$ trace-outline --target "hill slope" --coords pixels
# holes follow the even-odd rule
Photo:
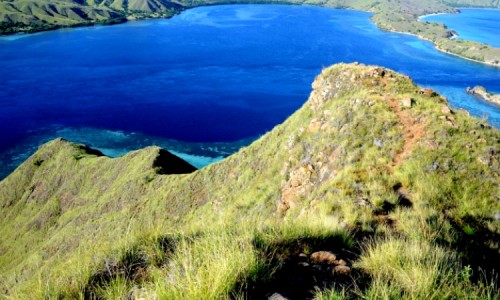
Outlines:
[[[221,162],[197,171],[165,151],[152,147],[137,151],[120,158],[110,159],[91,149],[62,140],[55,140],[43,146],[11,175],[0,182],[0,292],[18,299],[56,297],[114,299],[119,297],[173,299],[263,298],[278,293],[290,299],[348,297],[456,298],[467,297],[488,298],[495,294],[493,271],[498,271],[500,216],[500,132],[464,112],[449,110],[445,99],[429,90],[420,89],[407,77],[379,67],[340,64],[324,70],[315,80],[310,98],[299,111],[256,142]],[[330,251],[338,256],[337,260],[322,260],[311,253],[319,250]]]

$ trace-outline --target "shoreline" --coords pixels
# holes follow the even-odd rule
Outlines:
[[[20,32],[4,34],[0,34],[0,40],[6,37],[13,36],[11,37],[21,36],[39,33],[47,31],[54,31],[64,29],[69,29],[81,27],[106,26],[112,25],[125,24],[131,22],[156,19],[169,19],[176,16],[185,11],[194,8],[204,6],[231,5],[232,4],[211,4],[209,3],[204,5],[184,7],[184,8],[177,11],[170,16],[156,17],[151,17],[135,18],[132,16],[125,17],[122,22],[103,24],[95,23],[67,26],[63,26],[54,28],[50,28],[31,32]],[[500,64],[494,64],[489,62],[477,60],[447,51],[441,48],[433,41],[420,35],[409,32],[403,32],[391,29],[383,29],[374,20],[370,18],[371,22],[376,25],[379,30],[390,32],[411,35],[423,40],[427,41],[433,44],[435,49],[443,53],[447,54],[473,62],[489,66],[500,68]],[[485,8],[463,7],[458,8],[454,8],[455,12],[439,12],[423,15],[417,17],[417,22],[422,22],[422,19],[428,16],[450,14],[459,14],[461,9],[475,9],[500,10],[496,8]],[[306,5],[311,5],[311,4],[280,3],[277,5],[293,5],[297,6]],[[312,5],[326,8],[335,8],[324,4],[320,5]],[[448,39],[453,40],[459,35],[454,35]],[[355,9],[346,7],[341,9],[357,10]],[[265,3],[254,3],[257,4],[267,5]],[[373,14],[373,12],[365,11],[368,12]]]
[[[438,13],[434,13],[423,15],[417,17],[418,21],[420,21],[424,18],[432,16],[440,15],[455,14],[460,14],[460,10],[455,11],[457,12],[448,12]]]
[[[440,15],[444,15],[451,14],[449,15],[456,14],[460,14],[461,12],[461,10],[467,10],[471,9],[476,10],[499,10],[500,12],[500,8],[479,7],[478,7],[455,7],[455,12],[441,12],[433,13],[422,15],[417,17],[418,20],[421,21],[421,19],[432,16]]]
[[[429,39],[417,34],[406,32],[392,31],[398,33],[411,35],[423,40],[431,42],[434,46],[434,48],[443,53],[457,57],[466,60],[473,62],[479,63],[490,66],[500,68],[500,64],[495,64],[484,61],[475,60],[458,54],[456,54],[441,48],[434,42]],[[460,14],[462,9],[483,9],[500,10],[500,9],[486,8],[471,8],[461,7],[456,9],[456,13],[435,13],[419,16],[417,18],[418,22],[422,22],[422,19],[429,16],[441,15],[445,15]],[[457,37],[459,37],[459,34],[452,30],[452,36],[447,39],[452,40],[456,40]],[[431,22],[430,20],[426,22]],[[477,43],[484,44],[479,42]],[[490,47],[497,48],[492,46]]]
[[[500,65],[496,64],[494,64],[482,61],[474,60],[473,59],[458,55],[445,50],[437,46],[434,42],[429,39],[419,35],[407,32],[403,32],[392,30],[386,30],[387,32],[391,32],[395,33],[408,35],[416,37],[422,40],[424,40],[433,44],[435,49],[443,53],[457,57],[465,60],[490,66],[500,68]]]
[[[477,63],[479,63],[493,67],[500,68],[500,65],[496,64],[488,63],[489,62],[478,61],[470,58],[464,57],[459,55],[445,50],[440,48],[436,45],[434,44],[436,49],[439,51],[444,53],[450,55],[466,60]]]

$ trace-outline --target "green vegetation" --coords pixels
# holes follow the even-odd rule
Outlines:
[[[421,1],[410,4],[403,2],[389,2],[380,5],[374,9],[375,14],[373,18],[374,22],[381,28],[385,30],[412,34],[429,41],[433,42],[438,50],[465,58],[485,63],[496,66],[500,66],[500,49],[487,45],[473,41],[459,40],[455,40],[456,33],[442,24],[431,22],[422,22],[418,20],[419,16],[440,12],[453,13],[459,12],[451,6],[483,7],[500,8],[500,3],[496,2],[488,1]]]
[[[298,112],[248,147],[220,162],[194,172],[180,160],[153,146],[115,159],[104,157],[97,151],[59,139],[44,145],[13,173],[0,183],[0,294],[9,299],[85,298],[92,299],[235,299],[264,298],[276,293],[289,297],[327,299],[371,298],[436,299],[488,299],[498,295],[500,212],[500,132],[466,113],[449,109],[444,98],[429,90],[419,88],[407,77],[379,67],[340,64],[324,70],[315,80],[310,98]],[[337,256],[327,263],[313,259],[316,251],[329,251]]]
[[[481,7],[500,8],[500,3],[496,1],[480,0],[458,0],[448,1],[440,0],[402,1],[382,0],[378,1],[366,0],[347,1],[343,0],[193,0],[181,0],[177,1],[165,0],[130,0],[126,1],[118,0],[111,1],[93,0],[57,0],[53,1],[43,0],[0,0],[0,34],[8,34],[20,32],[32,32],[74,26],[87,26],[97,24],[113,24],[132,20],[148,18],[168,18],[188,8],[207,5],[244,3],[294,4],[299,5],[318,5],[329,7],[357,9],[374,13],[373,20],[381,29],[386,30],[413,34],[434,43],[437,49],[461,57],[496,66],[500,66],[500,49],[476,42],[451,39],[455,33],[442,24],[418,21],[418,17],[427,14],[444,12],[449,13],[459,12],[453,7]]]

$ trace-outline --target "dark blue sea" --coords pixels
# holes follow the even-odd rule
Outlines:
[[[500,109],[465,93],[467,86],[481,85],[493,92],[500,93],[500,69],[468,61],[436,51],[432,44],[412,36],[380,31],[369,19],[370,13],[304,6],[252,5],[232,5],[202,7],[188,10],[173,18],[132,22],[119,25],[60,30],[28,35],[19,35],[0,38],[0,178],[7,175],[42,143],[58,136],[95,147],[112,156],[153,144],[167,148],[200,167],[229,155],[282,122],[307,100],[313,79],[324,67],[340,62],[356,62],[381,65],[411,76],[420,85],[433,88],[446,96],[454,108],[464,108],[476,116],[485,118],[496,127],[500,127]]]
[[[500,9],[471,9],[465,8],[460,10],[461,14],[444,14],[432,15],[421,18],[424,21],[444,23],[448,28],[457,32],[459,40],[460,39],[475,41],[488,44],[494,47],[500,47]]]

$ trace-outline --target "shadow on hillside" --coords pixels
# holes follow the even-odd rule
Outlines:
[[[103,299],[97,292],[99,288],[109,286],[110,283],[118,277],[123,278],[132,283],[140,283],[148,280],[148,274],[147,269],[149,265],[161,266],[165,265],[176,250],[180,237],[171,235],[161,236],[153,240],[151,244],[161,255],[153,258],[142,251],[139,247],[135,246],[123,253],[119,259],[111,258],[106,259],[102,268],[91,276],[83,290],[84,299],[98,300]]]
[[[289,300],[298,299],[311,299],[316,291],[327,289],[340,289],[345,288],[347,292],[353,295],[357,291],[363,290],[370,284],[370,277],[356,269],[352,269],[352,264],[358,257],[360,252],[359,243],[347,240],[341,234],[328,237],[305,237],[292,240],[285,240],[266,243],[258,238],[254,240],[254,245],[266,263],[262,268],[243,277],[232,294],[237,298],[252,299],[281,299],[285,298]],[[327,254],[333,254],[334,261],[318,260],[314,253]],[[359,234],[354,240],[359,241],[369,238],[366,234]]]
[[[478,218],[471,216],[467,216],[458,222],[449,218],[450,223],[457,234],[456,242],[451,246],[461,254],[462,262],[462,266],[470,266],[473,271],[473,275],[471,279],[475,282],[486,279],[487,281],[498,280],[498,273],[500,270],[500,234],[494,232],[488,228],[487,223],[493,219]]]
[[[188,174],[193,172],[197,170],[196,168],[187,162],[175,155],[163,149],[159,149],[158,155],[155,159],[153,163],[153,168],[155,168],[158,174],[164,175],[179,174]]]

